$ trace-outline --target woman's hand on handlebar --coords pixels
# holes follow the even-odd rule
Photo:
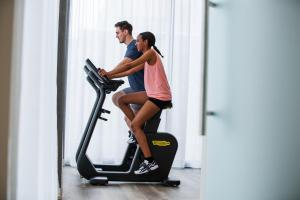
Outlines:
[[[103,69],[99,69],[98,72],[99,75],[103,77],[105,76],[109,79],[111,79],[111,77],[109,73],[108,71],[107,73],[107,71]]]

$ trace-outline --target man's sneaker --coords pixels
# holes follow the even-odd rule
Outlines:
[[[148,160],[144,160],[140,165],[139,169],[135,171],[134,170],[134,174],[140,175],[143,174],[148,173],[148,172],[156,170],[159,166],[158,165],[154,159],[150,164]]]
[[[128,144],[136,143],[136,140],[134,135],[131,131],[127,131],[129,132],[129,139],[127,141]]]

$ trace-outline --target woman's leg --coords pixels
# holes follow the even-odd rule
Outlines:
[[[142,127],[145,122],[156,114],[160,109],[155,104],[148,100],[147,100],[139,111],[134,118],[131,123],[131,129],[135,135],[136,138],[144,155],[145,158],[148,158],[152,156],[150,149],[147,142],[147,139],[143,130]]]
[[[121,97],[120,98],[118,103],[120,108],[131,122],[131,124],[130,128],[133,132],[143,153],[145,158],[151,157],[151,153],[149,148],[145,134],[142,129],[143,124],[149,119],[155,115],[160,109],[155,104],[148,100],[148,95],[147,97],[146,92],[138,92],[136,93],[132,93],[125,95]],[[141,109],[139,111],[135,116],[130,106],[131,102],[132,103],[143,105]],[[127,124],[129,124],[129,121],[127,121]]]
[[[123,96],[127,94],[122,90],[116,93],[114,93],[113,97],[112,95],[112,100],[115,106],[116,104],[117,108],[118,106],[119,108],[118,101],[121,96]]]
[[[147,92],[144,91],[140,92],[130,93],[122,96],[118,99],[118,103],[119,107],[123,112],[125,115],[130,121],[130,123],[133,119],[135,115],[133,111],[130,107],[130,104],[137,104],[142,105],[146,102],[148,98],[146,93]]]
[[[124,119],[125,121],[130,130],[132,131],[131,128],[131,120],[128,119],[126,115],[125,114]],[[134,114],[135,117],[136,115],[139,111],[140,110],[136,110],[131,107],[130,107]]]

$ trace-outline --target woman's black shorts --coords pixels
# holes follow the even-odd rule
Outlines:
[[[149,97],[148,99],[162,110],[163,109],[172,108],[172,104],[171,100],[167,101],[163,101],[155,98]]]

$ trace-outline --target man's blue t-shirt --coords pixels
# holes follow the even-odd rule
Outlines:
[[[144,84],[144,69],[141,70],[130,75],[128,77],[129,84],[131,88],[135,91],[145,91]],[[134,40],[129,43],[124,57],[130,58],[130,59],[134,60],[138,58],[142,55],[142,53],[138,51],[135,44],[136,42],[136,40]]]

